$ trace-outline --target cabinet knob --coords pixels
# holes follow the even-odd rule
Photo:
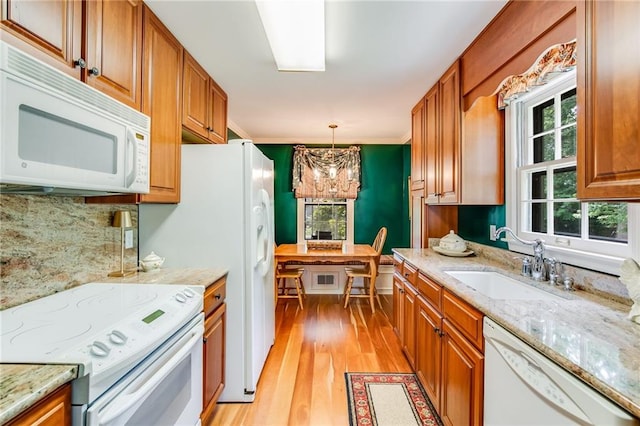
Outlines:
[[[88,74],[92,76],[96,76],[100,75],[99,69],[95,67],[92,67],[88,72]]]
[[[74,61],[74,65],[75,67],[79,67],[82,69],[86,68],[86,61],[82,58],[80,58]]]
[[[220,300],[221,298],[221,294],[216,294],[215,297],[216,300]]]
[[[206,130],[210,132],[214,130],[210,127],[207,127]]]
[[[438,327],[434,327],[434,331],[437,335],[438,334],[440,333],[440,329]]]

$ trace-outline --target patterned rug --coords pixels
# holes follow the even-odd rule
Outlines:
[[[399,373],[345,373],[347,392],[350,426],[373,425],[387,426],[426,425],[443,426],[431,402],[426,395],[415,374]]]

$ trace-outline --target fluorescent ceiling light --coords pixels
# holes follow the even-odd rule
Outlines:
[[[324,11],[324,0],[256,0],[256,4],[274,57],[279,71],[325,71],[325,34]]]

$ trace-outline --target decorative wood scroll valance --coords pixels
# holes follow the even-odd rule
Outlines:
[[[292,185],[296,198],[345,198],[356,199],[360,186],[360,146],[351,146],[347,148],[308,148],[302,145],[294,146],[293,163],[293,176]],[[336,174],[334,179],[330,178],[329,168],[335,164]]]
[[[496,92],[498,96],[498,108],[503,109],[520,94],[529,91],[531,87],[545,84],[556,75],[573,69],[576,65],[576,41],[554,45],[546,50],[530,68],[524,73],[519,75],[507,77],[498,87]]]

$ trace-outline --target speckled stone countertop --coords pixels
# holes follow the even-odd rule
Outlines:
[[[640,327],[626,318],[630,306],[582,291],[566,292],[546,283],[539,283],[519,275],[517,270],[505,269],[504,264],[485,257],[473,256],[464,258],[443,256],[430,249],[394,249],[395,252],[435,281],[441,284],[530,345],[626,409],[636,417],[640,417]],[[496,300],[485,296],[445,273],[448,270],[466,270],[494,270],[557,295],[562,300]]]
[[[200,285],[206,287],[213,283],[227,274],[228,270],[221,268],[162,268],[149,272],[138,272],[134,275],[121,278],[109,277],[99,282],[112,283],[143,284],[173,284]]]
[[[24,364],[0,364],[0,424],[3,424],[20,413],[33,405],[61,385],[75,379],[77,375],[77,365],[46,365]],[[142,284],[176,284],[208,286],[227,274],[227,270],[220,268],[162,268],[151,272],[140,272],[128,277],[120,278],[106,278],[98,282],[113,283]]]
[[[77,365],[40,365],[18,364],[0,364],[0,425],[5,423],[36,403],[41,399],[54,391],[60,386],[76,378],[77,374]]]

